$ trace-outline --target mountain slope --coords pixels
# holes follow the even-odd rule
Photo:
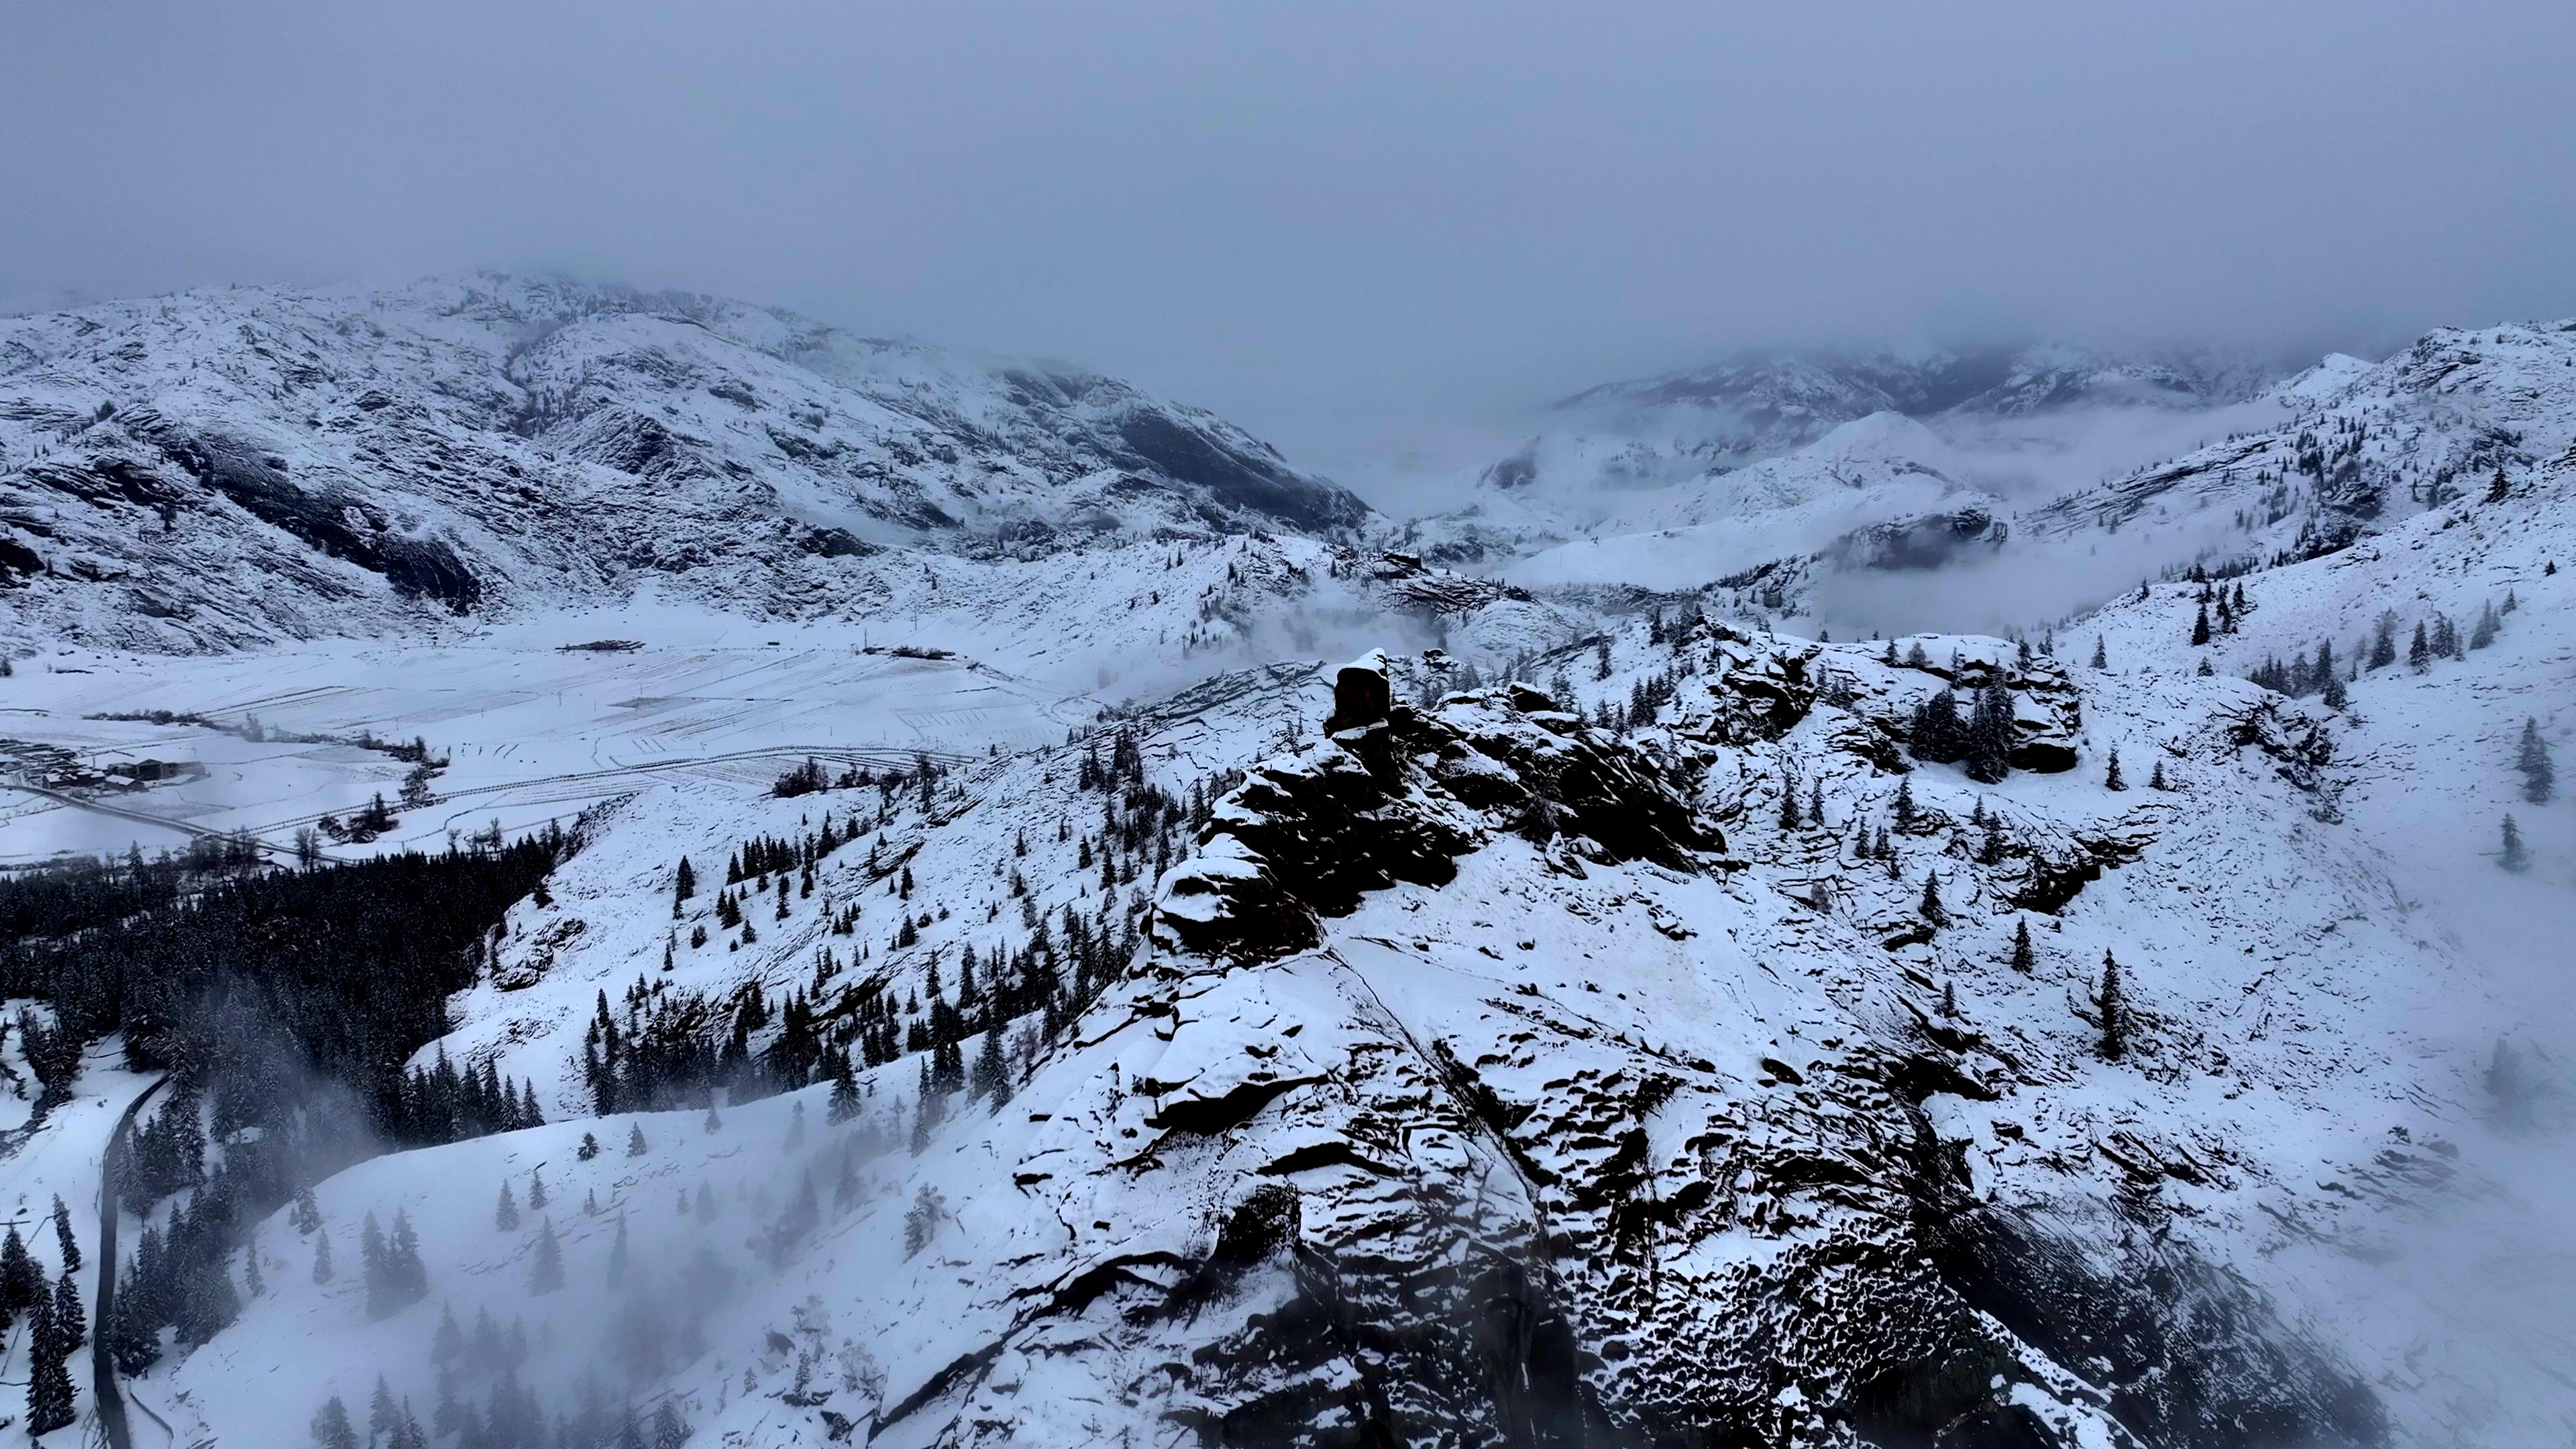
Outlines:
[[[172,651],[421,625],[432,619],[665,592],[758,613],[853,576],[877,550],[921,548],[978,554],[1041,553],[1105,533],[1347,530],[1369,516],[1359,500],[1207,413],[1155,400],[1117,381],[1051,365],[988,365],[917,344],[861,338],[787,314],[696,296],[479,275],[389,291],[228,289],[0,322],[0,579],[27,634]],[[225,577],[263,580],[254,591],[219,586]]]
[[[738,982],[927,1002],[974,945],[982,978],[1074,919],[1150,924],[1133,964],[1052,1034],[1031,1016],[1004,1030],[1014,1092],[1000,1110],[963,1098],[913,1140],[918,1062],[868,1073],[864,1116],[781,1157],[782,1105],[726,1115],[721,1213],[764,1242],[806,1173],[856,1176],[812,1244],[764,1266],[698,1228],[655,1257],[674,1266],[705,1242],[732,1285],[700,1306],[709,1352],[628,1390],[684,1404],[689,1422],[773,1444],[830,1442],[845,1421],[889,1443],[1104,1442],[1141,1423],[1271,1443],[1444,1425],[1481,1442],[1647,1442],[1676,1432],[1778,1445],[2016,1432],[2040,1444],[2381,1442],[2389,1430],[2370,1362],[2305,1319],[2317,1299],[2261,1256],[2280,1216],[2354,1215],[2335,1177],[2386,1160],[2391,1123],[2438,1140],[2474,1094],[2477,1057],[2419,1029],[2425,1002],[2474,990],[2451,948],[2413,933],[2368,839],[2315,821],[2334,799],[2329,724],[2239,681],[2070,672],[1991,640],[1923,639],[1925,664],[1694,626],[1663,646],[1624,630],[1584,708],[1670,675],[1656,723],[1624,738],[1582,725],[1527,688],[1455,696],[1428,713],[1395,703],[1421,666],[1363,661],[1327,700],[1313,672],[1244,681],[1143,723],[1147,777],[1176,792],[1252,763],[1153,902],[1074,860],[1120,791],[1083,784],[1080,745],[992,761],[893,811],[740,949],[693,948],[656,974],[669,919],[669,861],[877,802],[873,791],[778,801],[701,787],[655,791],[598,820],[545,906],[520,905],[491,979],[461,999],[453,1053],[547,1085],[550,1114],[580,1112],[580,1031],[602,989],[729,993]],[[536,1312],[486,1214],[433,1210],[434,1182],[561,1160],[571,1124],[364,1168],[323,1195],[337,1234],[360,1207],[411,1204],[460,1311]],[[297,1291],[176,1370],[216,1431],[246,1374],[289,1404],[365,1391],[337,1357],[278,1358],[337,1312]],[[1985,786],[1944,765],[1895,774],[1907,710],[1953,678],[1989,675],[2017,695],[2017,773]],[[645,1120],[649,1156],[547,1171],[568,1202],[595,1189],[608,1215],[662,1213],[717,1143],[684,1114]],[[2131,1052],[2103,1062],[2095,994],[2105,950],[2129,972]],[[2136,770],[2162,759],[2172,792],[2105,790],[2098,770],[2115,746]],[[435,1324],[426,1304],[374,1334],[367,1378]],[[1339,731],[1258,759],[1283,704]],[[587,1358],[569,1327],[547,1392],[566,1396]],[[923,1200],[944,1204],[910,1254],[901,1219]],[[1823,820],[1783,823],[1782,797],[1823,799]],[[573,1263],[596,1274],[606,1229],[592,1222]],[[2010,963],[2017,923],[2038,939],[2028,972]],[[830,923],[855,904],[863,935],[837,938]],[[1893,864],[1856,841],[1888,828]]]

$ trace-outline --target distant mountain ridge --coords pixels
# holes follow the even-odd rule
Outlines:
[[[1936,351],[1910,357],[1887,351],[1751,350],[1718,364],[1594,387],[1557,402],[1555,411],[1572,413],[1690,409],[1740,417],[1743,446],[1767,451],[1769,439],[1806,441],[1834,425],[1885,410],[1921,419],[1950,412],[2016,416],[2077,404],[2211,406],[2247,400],[2278,379],[2282,370],[2251,358],[2207,349],[2157,349],[2126,352],[2064,341]]]

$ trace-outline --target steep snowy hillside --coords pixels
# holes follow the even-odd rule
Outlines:
[[[229,289],[0,322],[0,638],[72,640],[172,652],[425,625],[428,620],[666,593],[759,614],[796,616],[900,563],[879,550],[925,548],[983,556],[1044,554],[1102,534],[1343,531],[1368,518],[1364,504],[1217,418],[1070,368],[976,362],[915,343],[862,338],[791,315],[703,297],[481,275],[388,291]]]
[[[2259,557],[2279,551],[2318,552],[2371,529],[2494,490],[2500,473],[2508,490],[2576,442],[2576,319],[2474,330],[2438,329],[2386,362],[2363,369],[2336,358],[2286,383],[2278,395],[2293,411],[2286,419],[2056,501],[2029,514],[2028,528],[2042,535],[2142,529],[2183,536],[2206,535],[2213,550],[2232,546]]]

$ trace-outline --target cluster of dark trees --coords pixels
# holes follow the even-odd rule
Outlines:
[[[387,1144],[431,1144],[527,1123],[534,1105],[528,1086],[445,1065],[407,1073],[409,1056],[448,1029],[445,998],[473,980],[512,901],[534,892],[571,843],[556,832],[493,850],[399,855],[305,870],[198,871],[172,861],[83,866],[0,882],[0,993],[48,1002],[51,1022],[26,1012],[17,1024],[50,1103],[68,1091],[86,1045],[120,1030],[131,1067],[171,1074],[166,1096],[133,1133],[115,1188],[128,1208],[148,1216],[107,1331],[111,1352],[131,1373],[159,1355],[163,1328],[202,1343],[240,1312],[232,1264],[244,1230],[311,1183]],[[170,1195],[186,1194],[161,1223],[151,1209]],[[246,1265],[246,1287],[260,1291],[256,1258]],[[384,1248],[396,1262],[407,1223]]]
[[[309,1421],[314,1449],[427,1449],[431,1433],[454,1437],[455,1449],[679,1449],[688,1439],[689,1428],[668,1400],[647,1416],[632,1407],[613,1408],[593,1378],[587,1378],[579,1410],[549,1418],[537,1396],[522,1382],[519,1371],[532,1353],[523,1323],[515,1323],[505,1336],[486,1310],[470,1338],[458,1326],[452,1312],[443,1316],[433,1348],[439,1375],[440,1398],[426,1431],[407,1400],[398,1400],[380,1374],[363,1433],[340,1397],[330,1397]],[[490,1380],[481,1404],[459,1393],[459,1383],[470,1377]]]
[[[2196,611],[2189,642],[2195,646],[2205,646],[2212,642],[2213,634],[2230,635],[2238,632],[2241,619],[2253,608],[2241,581],[2235,583],[2232,589],[2223,586],[2214,588],[2198,564],[2192,568],[2199,588],[2195,597]],[[2211,609],[2214,601],[2216,611],[2214,630]]]
[[[1971,688],[1973,702],[1963,718],[1957,691],[1947,685],[1916,707],[1908,724],[1908,751],[1915,759],[1933,763],[1959,763],[1969,778],[1986,784],[2001,781],[2011,772],[2008,759],[2014,738],[2015,708],[2011,692],[1999,670],[1989,671],[1985,684]]]
[[[2287,663],[2269,655],[2246,675],[2249,680],[2279,693],[2301,698],[2315,695],[2331,709],[2341,710],[2347,705],[2346,676],[2338,670],[2331,641],[2320,640],[2314,655],[2294,655]]]
[[[736,1103],[755,1100],[823,1081],[850,1082],[857,1071],[890,1063],[906,1053],[923,1053],[941,1099],[967,1087],[962,1044],[983,1035],[998,1049],[1001,1028],[1027,1018],[1050,1040],[1117,976],[1142,943],[1136,919],[1105,899],[1096,915],[1066,906],[1058,917],[1038,916],[1027,940],[1015,949],[962,947],[953,995],[935,957],[925,963],[923,987],[898,1003],[882,979],[836,984],[845,967],[829,947],[819,953],[813,981],[772,995],[749,983],[716,999],[638,977],[615,1008],[602,990],[583,1038],[584,1080],[598,1113],[674,1109],[722,1098]],[[978,1090],[990,1092],[996,1079],[979,1074]]]
[[[2401,658],[2399,616],[2391,609],[2375,619],[2372,635],[2359,643],[2340,664],[2331,640],[2321,640],[2313,654],[2294,654],[2287,662],[2269,655],[2245,676],[2253,682],[2294,697],[2318,696],[2330,708],[2341,710],[2347,703],[2346,683],[2364,673],[2394,666]],[[2441,612],[2416,622],[2402,654],[2410,668],[2420,674],[2438,659],[2464,660],[2468,651],[2487,648],[2500,633],[2505,617],[2518,609],[2518,599],[2510,589],[2501,604],[2489,602],[2466,630]]]
[[[33,1436],[70,1424],[74,1416],[74,1393],[67,1358],[87,1342],[87,1323],[75,1277],[82,1261],[63,1200],[54,1198],[53,1221],[64,1264],[60,1276],[49,1284],[13,1223],[0,1250],[0,1334],[23,1313],[30,1315],[31,1374],[27,1387],[27,1426]]]
[[[775,920],[786,920],[790,913],[790,880],[795,879],[798,894],[809,899],[816,891],[815,865],[867,832],[854,811],[844,826],[826,812],[818,828],[793,841],[764,836],[748,841],[728,858],[726,880],[716,899],[714,913],[719,927],[744,933],[732,946],[757,943],[758,928],[746,915],[753,896],[776,890]],[[672,909],[674,920],[684,919],[697,887],[694,866],[683,856],[675,870]],[[834,915],[833,930],[844,935],[855,929],[857,907],[848,905]],[[872,841],[869,872],[873,879],[884,873],[879,844]],[[705,945],[705,929],[702,923],[690,931],[691,948]]]

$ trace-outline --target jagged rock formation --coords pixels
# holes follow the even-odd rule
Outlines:
[[[1368,892],[1402,881],[1438,886],[1454,876],[1452,861],[1505,830],[1606,863],[1642,858],[1675,869],[1692,869],[1695,849],[1715,843],[1698,829],[1681,797],[1654,771],[1529,687],[1449,696],[1433,714],[1393,701],[1385,657],[1376,653],[1338,671],[1326,739],[1261,763],[1220,805],[1200,856],[1166,876],[1157,902],[1156,932],[1175,948],[1221,958],[1260,959],[1316,943],[1315,914],[1344,915]]]

